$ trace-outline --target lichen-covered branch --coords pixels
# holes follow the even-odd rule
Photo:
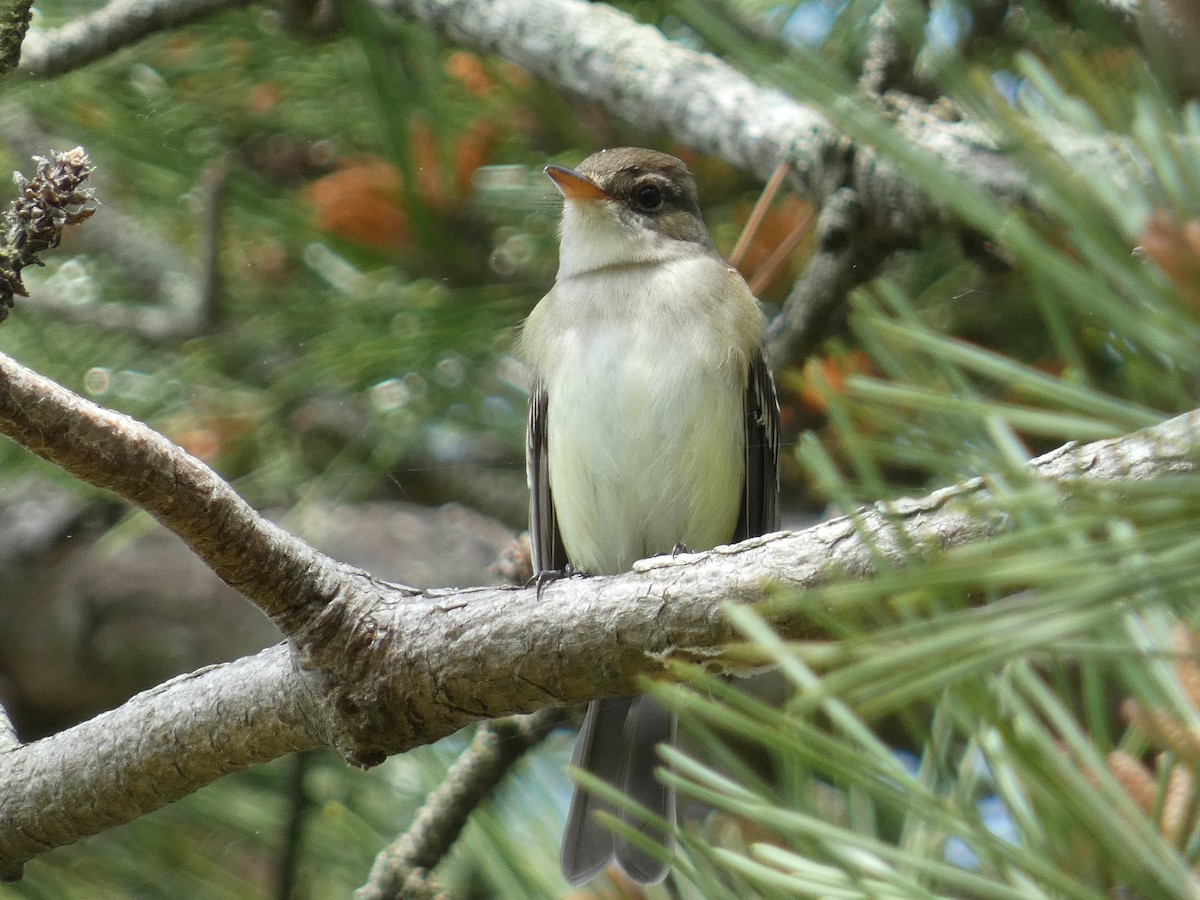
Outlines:
[[[155,33],[187,24],[225,10],[245,5],[249,0],[113,0],[108,5],[56,29],[32,29],[26,37],[19,69],[37,76],[55,76],[83,66],[126,46],[136,43]]]
[[[895,87],[905,87],[911,79],[917,49],[909,44],[911,34],[921,32],[929,10],[925,4],[884,0],[872,14],[870,20],[871,31],[859,80],[859,87],[871,94],[880,95]]]
[[[688,149],[715,154],[737,167],[766,179],[781,160],[793,163],[792,189],[805,198],[820,201],[842,186],[853,187],[863,199],[867,225],[910,228],[941,215],[935,198],[922,197],[904,182],[903,174],[852,144],[819,113],[796,98],[760,84],[723,61],[668,40],[662,33],[605,4],[571,0],[374,0],[381,9],[427,24],[453,42],[516,62],[563,89],[597,102],[649,132],[664,131]],[[1001,205],[1029,205],[1032,197],[1027,181],[1013,163],[1002,156],[982,131],[969,123],[946,121],[914,105],[898,110],[898,126],[952,169],[993,194]]]

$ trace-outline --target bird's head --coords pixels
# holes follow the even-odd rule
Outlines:
[[[602,269],[659,263],[682,257],[716,253],[700,213],[695,181],[685,164],[673,156],[644,148],[620,148],[595,152],[574,169],[550,164],[545,170],[564,198],[561,237],[559,279]]]

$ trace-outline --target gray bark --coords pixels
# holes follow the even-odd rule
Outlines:
[[[222,775],[295,750],[319,745],[336,747],[350,762],[365,765],[444,736],[473,721],[636,692],[641,675],[668,676],[667,663],[685,659],[727,669],[721,650],[738,636],[723,611],[726,603],[757,603],[783,592],[813,591],[836,578],[870,578],[881,558],[901,567],[914,557],[989,537],[1010,525],[980,478],[918,499],[879,504],[800,532],[775,534],[705,553],[644,561],[620,577],[561,580],[543,589],[489,588],[420,591],[380,581],[360,570],[334,562],[253,512],[211,470],[139,422],[102,409],[0,356],[0,430],[64,468],[153,512],[219,574],[269,615],[290,641],[259,655],[172,680],[113,711],[53,737],[0,753],[0,872],[13,877],[29,857],[157,808]],[[1141,479],[1193,471],[1200,440],[1200,410],[1123,438],[1064,448],[1033,462],[1033,472],[1052,481]],[[822,638],[820,626],[777,607],[770,621],[786,638]]]

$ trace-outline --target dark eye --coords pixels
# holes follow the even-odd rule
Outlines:
[[[634,196],[635,202],[639,209],[646,212],[655,212],[663,206],[663,198],[662,191],[656,186],[652,184],[644,184],[636,188]]]

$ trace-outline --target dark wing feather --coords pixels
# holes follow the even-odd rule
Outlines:
[[[534,574],[546,571],[563,571],[568,561],[556,520],[548,473],[548,422],[547,415],[548,395],[544,384],[537,382],[530,392],[527,437],[527,476],[530,493],[530,513],[529,524]]]
[[[773,379],[763,352],[759,350],[751,359],[744,407],[745,415],[745,480],[737,529],[733,538],[735,542],[769,533],[778,529],[779,524],[777,503],[779,468],[779,408]]]

